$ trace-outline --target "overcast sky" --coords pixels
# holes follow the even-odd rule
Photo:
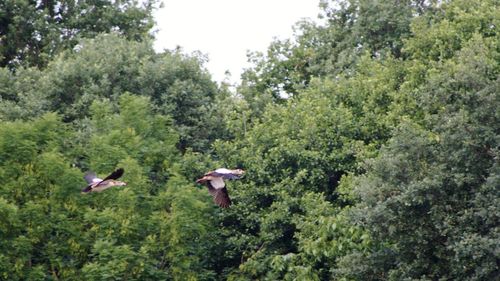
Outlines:
[[[157,32],[155,46],[155,50],[173,49],[177,46],[181,46],[185,52],[190,53],[196,50],[208,55],[209,61],[206,66],[216,81],[223,81],[227,69],[231,74],[231,82],[238,82],[243,68],[248,67],[246,54],[247,50],[254,51],[265,51],[274,38],[290,38],[293,33],[292,28],[293,24],[302,19],[307,18],[315,20],[319,12],[319,0],[163,0],[165,6],[155,13]]]

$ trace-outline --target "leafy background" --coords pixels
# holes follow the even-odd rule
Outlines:
[[[500,250],[499,210],[500,54],[500,12],[497,0],[422,1],[418,0],[380,1],[354,0],[320,1],[326,24],[298,22],[294,38],[272,42],[266,53],[253,53],[249,58],[254,66],[246,70],[235,92],[213,80],[204,66],[204,56],[185,53],[180,49],[156,53],[152,47],[152,13],[159,3],[155,1],[45,1],[7,0],[0,3],[0,280],[493,280],[499,276]],[[223,166],[247,169],[245,179],[228,183],[234,204],[228,209],[217,208],[204,188],[193,181],[208,170]],[[89,195],[80,195],[85,170],[93,170],[103,177],[117,167],[124,167],[127,186]]]

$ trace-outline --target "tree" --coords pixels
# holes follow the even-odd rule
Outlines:
[[[251,171],[242,182],[232,184],[235,204],[222,221],[228,231],[224,264],[233,264],[227,279],[236,280],[268,280],[287,279],[323,280],[340,279],[352,280],[451,279],[469,278],[478,280],[494,278],[498,258],[492,248],[499,235],[494,227],[498,211],[491,187],[497,183],[497,163],[498,99],[494,93],[498,91],[498,67],[497,34],[491,30],[496,26],[497,9],[493,2],[484,3],[456,1],[435,6],[414,19],[402,21],[406,33],[398,44],[398,52],[392,54],[385,48],[373,52],[367,47],[384,42],[374,37],[346,68],[336,68],[333,76],[326,74],[301,85],[300,78],[287,85],[295,73],[281,70],[292,69],[297,57],[316,53],[301,52],[307,48],[299,43],[297,49],[285,44],[270,46],[279,55],[259,62],[240,90],[247,103],[240,107],[241,112],[255,108],[260,112],[243,134],[233,141],[216,143],[217,152],[223,163],[230,166],[241,166]],[[283,99],[279,94],[290,84],[294,98]],[[379,159],[370,161],[385,146]],[[349,54],[352,49],[338,47]],[[436,55],[435,50],[442,50],[443,56]]]
[[[282,104],[268,105],[260,121],[255,123],[237,140],[215,142],[216,152],[224,165],[243,167],[250,171],[243,181],[231,185],[235,203],[222,220],[228,231],[227,251],[229,255],[223,264],[239,264],[239,269],[231,271],[230,278],[275,280],[285,278],[285,271],[289,268],[311,276],[328,276],[329,271],[318,267],[315,258],[300,251],[310,248],[300,243],[306,243],[312,228],[316,227],[318,213],[325,217],[325,221],[329,220],[327,213],[334,217],[341,211],[336,209],[352,203],[347,197],[340,199],[339,182],[344,175],[363,173],[362,163],[365,159],[375,157],[378,149],[391,135],[391,130],[397,120],[391,116],[391,101],[398,88],[401,65],[397,60],[377,61],[366,56],[358,66],[359,71],[351,77],[340,77],[335,83],[326,79],[313,80],[306,91]],[[331,236],[326,227],[324,237],[337,237],[346,246],[353,242],[335,231]],[[332,250],[334,254],[323,261],[330,266],[334,266],[336,257],[340,253]],[[310,209],[314,206],[322,208],[316,212]],[[308,268],[308,272],[301,272],[300,266]],[[356,230],[358,236],[364,235],[362,230]],[[351,239],[359,242],[360,237]],[[324,252],[314,249],[320,255]],[[279,265],[281,259],[287,260]],[[298,258],[291,259],[292,254]]]
[[[64,276],[74,274],[74,266],[78,264],[82,253],[80,248],[75,246],[75,238],[70,233],[78,232],[82,226],[70,222],[78,212],[73,191],[78,190],[79,181],[75,180],[79,174],[76,169],[70,167],[62,152],[65,140],[71,136],[66,127],[56,115],[48,114],[29,123],[23,122],[4,122],[0,127],[0,178],[3,184],[0,190],[0,199],[2,203],[2,212],[7,212],[4,220],[7,232],[2,232],[2,241],[0,245],[2,249],[2,279],[13,280],[20,280],[27,279],[40,280],[47,276]]]
[[[389,145],[382,152],[380,158],[372,163],[367,174],[358,178],[356,191],[361,201],[353,211],[352,220],[367,229],[376,242],[372,252],[353,252],[342,259],[339,275],[349,278],[369,280],[431,279],[478,280],[494,279],[498,274],[498,262],[497,243],[500,237],[497,226],[499,218],[498,201],[493,185],[498,187],[498,137],[500,116],[498,115],[499,95],[498,38],[474,32],[461,38],[458,49],[451,58],[439,62],[429,69],[425,80],[415,93],[417,103],[425,113],[424,119],[417,122],[406,122],[400,125]],[[457,18],[446,26],[462,25],[465,19],[478,23],[489,16],[493,7],[478,6],[484,13],[485,18],[471,18],[457,9],[470,9],[469,2],[450,5]],[[442,29],[442,24],[437,24],[430,28]],[[426,33],[431,36],[436,33]]]
[[[265,54],[255,53],[249,59],[256,65],[243,74],[243,93],[250,102],[271,96],[273,101],[278,102],[283,99],[297,94],[308,85],[314,77],[327,77],[334,79],[339,75],[350,75],[355,73],[356,65],[360,58],[366,55],[376,58],[390,57],[395,58],[403,58],[402,48],[404,40],[411,36],[410,24],[413,18],[433,12],[433,1],[412,0],[398,1],[380,1],[358,0],[326,1],[321,1],[325,23],[321,25],[309,22],[300,22],[295,26],[296,34],[294,40],[278,40],[272,43]]]
[[[107,99],[116,105],[121,95],[125,92],[148,97],[155,106],[155,111],[173,117],[173,122],[180,135],[179,146],[183,151],[189,148],[199,151],[208,150],[211,143],[219,136],[224,136],[224,127],[217,124],[218,112],[214,105],[226,95],[220,92],[203,65],[203,58],[197,55],[189,56],[177,51],[167,51],[161,54],[155,54],[150,41],[136,42],[127,40],[116,34],[102,34],[93,39],[80,40],[79,49],[63,51],[42,70],[35,68],[18,69],[15,74],[4,72],[0,77],[7,83],[0,91],[0,119],[9,120],[37,117],[47,112],[58,112],[66,122],[78,121],[89,117],[90,112],[89,108],[93,101]]]
[[[45,1],[23,0],[5,0],[0,3],[0,59],[0,67],[8,67],[15,70],[20,66],[31,66],[44,67],[56,55],[62,50],[74,48],[80,38],[94,38],[100,33],[117,32],[132,40],[141,41],[151,37],[148,33],[153,26],[152,13],[156,3],[155,0],[142,1],[140,6],[136,1],[123,0],[113,1],[109,0],[97,1]]]
[[[0,212],[3,216],[0,225],[0,264],[2,280],[108,280],[123,279],[134,280],[183,279],[189,277],[206,280],[213,280],[215,265],[211,259],[221,243],[220,238],[213,234],[215,227],[213,219],[216,211],[206,191],[197,189],[180,175],[182,159],[176,146],[178,137],[169,118],[154,112],[153,106],[147,97],[125,94],[119,97],[118,109],[109,100],[94,101],[90,109],[90,118],[85,126],[65,123],[53,112],[28,121],[21,120],[4,122],[0,125]],[[84,185],[83,171],[92,170],[101,175],[110,171],[117,167],[125,167],[123,179],[129,185],[99,193],[79,194]]]

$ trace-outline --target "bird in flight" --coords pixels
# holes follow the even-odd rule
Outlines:
[[[85,174],[84,177],[88,184],[82,191],[82,193],[95,192],[100,192],[114,186],[124,186],[127,184],[124,182],[116,180],[121,177],[124,172],[124,168],[119,168],[103,179],[98,178],[95,173],[90,171]]]
[[[196,180],[196,183],[206,184],[209,192],[213,197],[214,202],[219,206],[223,208],[227,208],[231,205],[231,201],[225,184],[224,179],[229,179],[231,180],[236,179],[240,179],[245,172],[244,170],[240,169],[232,169],[220,168],[213,171],[207,172],[203,177]]]

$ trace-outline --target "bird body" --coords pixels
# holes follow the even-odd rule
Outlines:
[[[206,184],[209,192],[213,197],[214,202],[218,205],[223,208],[229,207],[232,203],[225,185],[224,179],[240,179],[245,172],[244,170],[238,169],[233,170],[224,168],[220,168],[213,171],[208,172],[201,178],[195,181],[197,183]]]
[[[82,193],[95,192],[100,192],[114,186],[124,186],[127,184],[124,182],[116,180],[121,177],[124,172],[124,168],[119,168],[105,178],[103,179],[98,178],[94,172],[87,172],[84,177],[88,184],[82,191]]]

